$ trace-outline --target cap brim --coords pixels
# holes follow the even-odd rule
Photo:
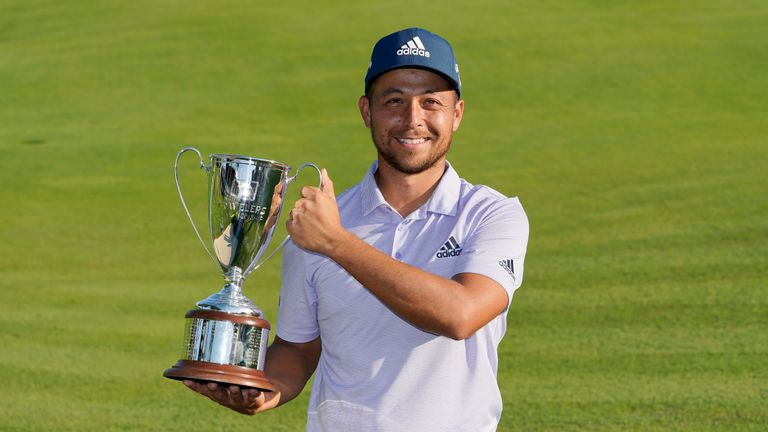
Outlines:
[[[397,65],[381,70],[369,78],[365,87],[365,93],[367,94],[372,84],[379,78],[386,73],[398,69],[416,69],[425,70],[437,74],[446,80],[456,92],[459,98],[461,97],[460,85],[451,77],[440,71],[432,67],[415,64],[404,64],[402,65]]]

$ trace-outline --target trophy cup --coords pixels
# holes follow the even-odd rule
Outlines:
[[[292,167],[279,162],[238,155],[222,154],[210,154],[210,165],[206,165],[200,152],[195,147],[183,147],[177,155],[174,166],[176,184],[181,202],[194,230],[207,253],[222,270],[226,283],[222,290],[196,303],[197,308],[187,311],[182,359],[163,373],[165,377],[178,380],[186,379],[217,382],[255,388],[265,391],[274,391],[273,385],[263,371],[270,327],[261,310],[242,293],[242,284],[251,272],[259,267],[286,244],[288,236],[265,258],[261,260],[270,242],[281,211],[283,197],[287,188],[304,168],[311,167],[321,173],[316,165],[309,163],[300,165],[293,176],[288,175]],[[207,172],[209,193],[208,212],[211,243],[215,256],[211,252],[200,234],[183,197],[178,178],[178,164],[180,156],[187,151],[194,151],[200,159],[200,167]]]

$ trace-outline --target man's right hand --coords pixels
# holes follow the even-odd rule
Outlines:
[[[190,380],[182,380],[187,387],[196,392],[203,395],[216,402],[233,410],[243,414],[251,415],[271,409],[278,405],[281,396],[280,392],[263,392],[257,389],[249,388],[244,388],[234,385],[220,385],[214,382],[203,383]]]

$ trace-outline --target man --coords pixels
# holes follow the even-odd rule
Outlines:
[[[332,181],[323,169],[323,189],[305,187],[286,224],[294,243],[284,249],[281,300],[275,341],[268,351],[265,371],[279,390],[271,393],[186,381],[189,387],[237,411],[250,414],[270,409],[297,396],[314,372],[315,376],[309,405],[307,431],[495,431],[503,408],[497,383],[497,347],[506,329],[505,317],[514,291],[521,285],[528,234],[527,218],[518,200],[462,180],[446,160],[452,137],[462,121],[464,107],[457,64],[448,41],[423,29],[411,28],[383,37],[374,48],[365,81],[365,95],[359,98],[359,109],[365,125],[370,128],[378,158],[361,182],[336,198]]]

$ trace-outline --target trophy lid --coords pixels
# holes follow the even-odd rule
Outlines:
[[[259,317],[263,316],[263,312],[249,299],[243,295],[239,286],[233,283],[228,283],[222,290],[196,303],[197,307],[204,310],[220,311],[228,313],[255,316]]]

